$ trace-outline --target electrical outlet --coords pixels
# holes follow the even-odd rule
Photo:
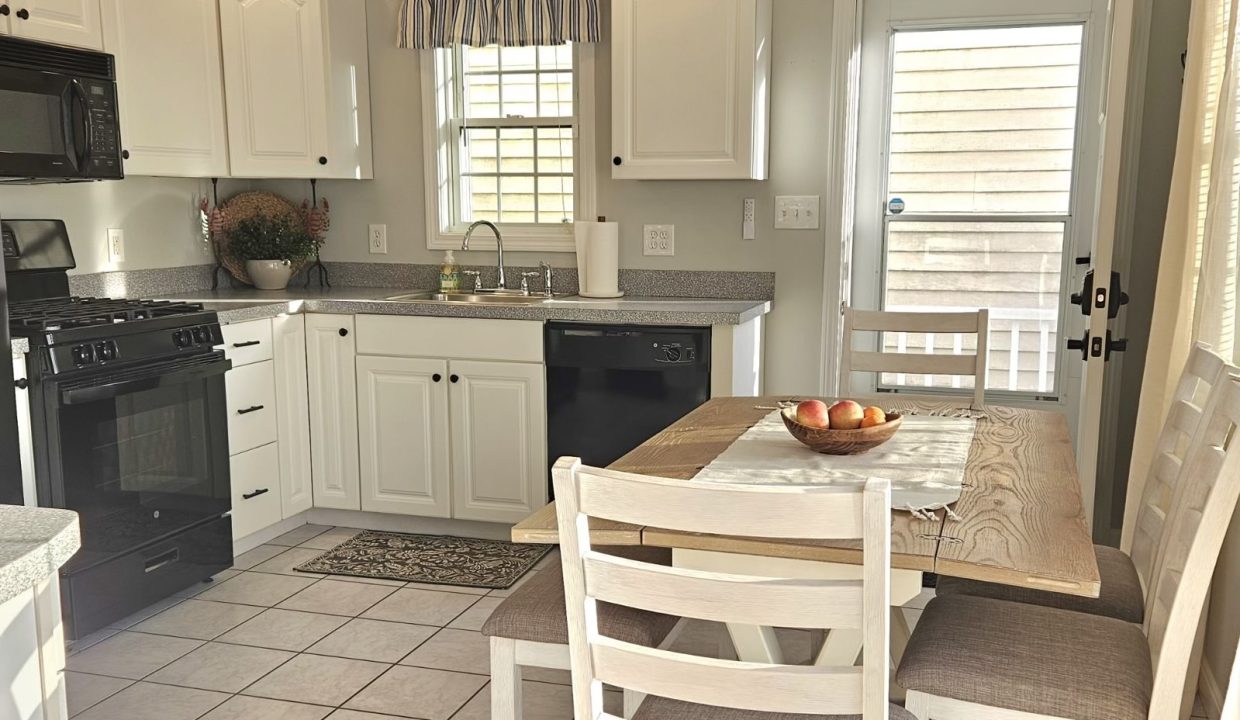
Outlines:
[[[119,263],[125,260],[123,230],[118,228],[109,228],[107,231],[107,239],[108,259],[110,263]]]
[[[370,254],[387,254],[388,250],[386,228],[386,224],[370,224],[368,234],[368,245]]]
[[[756,236],[756,200],[753,198],[745,198],[743,204],[742,229],[742,239],[748,241],[754,240]]]
[[[644,225],[643,232],[643,254],[650,256],[675,256],[675,230],[674,225]]]
[[[819,196],[777,196],[775,202],[775,229],[819,229]]]

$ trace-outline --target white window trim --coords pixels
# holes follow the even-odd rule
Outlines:
[[[427,248],[432,250],[461,249],[466,225],[447,226],[444,218],[450,218],[451,188],[440,188],[440,178],[449,177],[451,158],[447,143],[456,141],[451,136],[451,127],[439,90],[443,69],[436,56],[437,50],[422,50],[420,54],[423,113],[422,117],[424,150],[426,226]],[[574,218],[593,218],[596,214],[597,191],[595,151],[596,133],[594,45],[574,43],[574,109],[578,129],[574,142]],[[551,224],[500,224],[506,251],[576,252],[573,223]]]

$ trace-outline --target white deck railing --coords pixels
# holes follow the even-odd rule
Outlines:
[[[1052,354],[1051,338],[1056,329],[1058,314],[1058,309],[1034,308],[991,308],[988,313],[993,327],[996,321],[1010,322],[1009,335],[1008,390],[1019,390],[1020,356],[1020,341],[1022,333],[1035,331],[1038,335],[1037,374],[1037,392],[1044,393],[1051,392]],[[977,308],[942,306],[888,306],[888,311],[915,312],[976,312]],[[907,352],[908,332],[890,333],[895,336],[897,352]],[[963,354],[964,333],[954,333],[952,340],[952,354]],[[926,337],[924,348],[927,354],[935,353],[935,333],[925,333]],[[950,388],[961,388],[961,376],[950,376]],[[905,374],[901,373],[896,375],[896,385],[906,385]],[[935,376],[927,375],[926,386],[935,386]],[[991,345],[991,355],[998,351]],[[989,356],[986,364],[989,370]],[[992,336],[996,331],[991,329]]]

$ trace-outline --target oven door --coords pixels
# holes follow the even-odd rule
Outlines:
[[[90,151],[90,130],[87,93],[81,82],[64,75],[8,66],[0,66],[0,128],[0,176],[11,178],[75,178],[85,175]]]
[[[78,511],[81,523],[82,549],[66,567],[66,573],[80,570],[152,542],[160,540],[230,511],[230,484],[224,373],[232,366],[220,351],[214,353],[111,372],[96,372],[69,380],[53,380],[45,399],[47,403],[49,490],[53,505]]]

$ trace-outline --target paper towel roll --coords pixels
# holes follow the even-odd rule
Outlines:
[[[579,222],[575,222],[575,238],[578,258],[579,294],[586,297],[617,297],[621,295],[618,289],[618,224],[614,222]]]

